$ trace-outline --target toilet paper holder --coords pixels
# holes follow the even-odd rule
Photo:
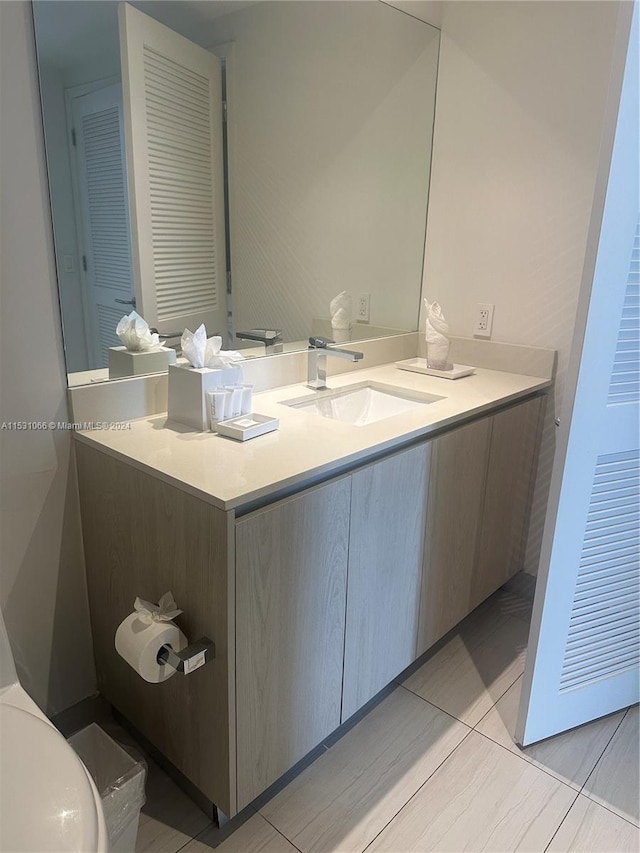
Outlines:
[[[204,637],[189,645],[181,651],[176,652],[168,645],[163,645],[157,655],[157,662],[161,665],[166,664],[178,671],[184,674],[188,674],[199,668],[209,661],[215,658],[215,643],[208,638]]]

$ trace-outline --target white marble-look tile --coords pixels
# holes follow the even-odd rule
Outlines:
[[[399,686],[340,740],[262,808],[261,813],[301,851],[354,851],[362,851],[469,732],[469,728]]]
[[[255,814],[237,829],[224,841],[216,847],[218,835],[218,831],[214,829],[207,830],[181,849],[180,853],[210,853],[214,848],[219,853],[297,853],[296,849],[259,814]]]
[[[503,586],[470,613],[456,628],[454,634],[460,635],[467,649],[470,650],[486,640],[495,631],[501,629],[508,618],[516,615],[513,611],[517,610],[517,615],[522,621],[529,622],[528,616],[521,610],[511,606],[512,595]],[[522,602],[518,596],[518,607]]]
[[[136,853],[175,853],[179,850],[196,835],[212,824],[205,814],[193,802],[153,761],[147,759],[149,769],[146,785],[146,802],[141,811],[136,844]]]
[[[472,732],[367,849],[367,853],[407,853],[432,851],[458,853],[465,851],[490,851],[494,853],[514,853],[518,851],[544,851],[577,795],[572,789],[476,732]]]
[[[523,672],[529,628],[525,621],[504,616],[477,645],[467,640],[464,630],[458,633],[419,669],[403,682],[407,688],[471,726],[475,726],[495,703]]]
[[[526,622],[530,623],[535,591],[535,579],[521,571],[512,578],[493,595],[500,610],[503,615],[521,619]]]
[[[588,779],[582,793],[625,818],[639,825],[640,795],[639,786],[640,764],[640,741],[639,734],[640,724],[639,707],[636,705],[628,710],[621,724]]]
[[[623,716],[624,711],[598,720],[531,746],[521,749],[514,743],[513,738],[520,699],[522,677],[499,699],[475,728],[499,744],[575,788],[580,790],[602,754]]]
[[[580,795],[570,810],[548,848],[546,853],[636,853],[640,848],[640,833],[637,827],[584,796]]]

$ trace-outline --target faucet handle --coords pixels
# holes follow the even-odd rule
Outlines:
[[[257,341],[267,345],[282,342],[282,334],[280,329],[251,329],[247,331],[237,331],[235,337],[241,340],[246,340]]]
[[[334,344],[336,342],[331,339],[318,336],[309,337],[309,348],[314,349],[326,349],[330,344]]]

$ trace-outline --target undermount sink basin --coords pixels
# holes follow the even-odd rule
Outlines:
[[[420,393],[372,382],[365,382],[334,390],[319,391],[312,396],[307,396],[282,402],[282,404],[308,413],[358,426],[367,425],[403,413],[419,409],[444,398],[440,396]]]

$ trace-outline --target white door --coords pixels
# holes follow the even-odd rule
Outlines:
[[[222,65],[217,57],[128,5],[123,3],[119,6],[120,40],[133,244],[134,281],[139,313],[161,332],[170,333],[205,322],[209,334],[224,333],[226,326],[226,276],[224,224]]]
[[[587,293],[578,313],[577,330],[583,325],[584,339],[577,331],[566,398],[575,390],[573,410],[561,420],[532,626],[516,739],[525,746],[639,701],[639,595],[640,445],[639,422],[640,380],[640,268],[638,90],[638,15],[636,10],[629,40],[629,8],[622,10],[619,34],[622,57],[627,39],[629,45],[608,181],[604,170],[605,202],[592,220],[592,233],[597,246],[590,298]],[[612,76],[612,100],[617,104],[622,71]]]
[[[108,347],[120,345],[115,329],[120,318],[131,311],[134,304],[129,214],[125,156],[121,84],[117,83],[73,98],[71,107],[78,200],[83,290],[85,298],[85,323],[87,327],[87,348],[92,368],[106,367],[108,363]]]

